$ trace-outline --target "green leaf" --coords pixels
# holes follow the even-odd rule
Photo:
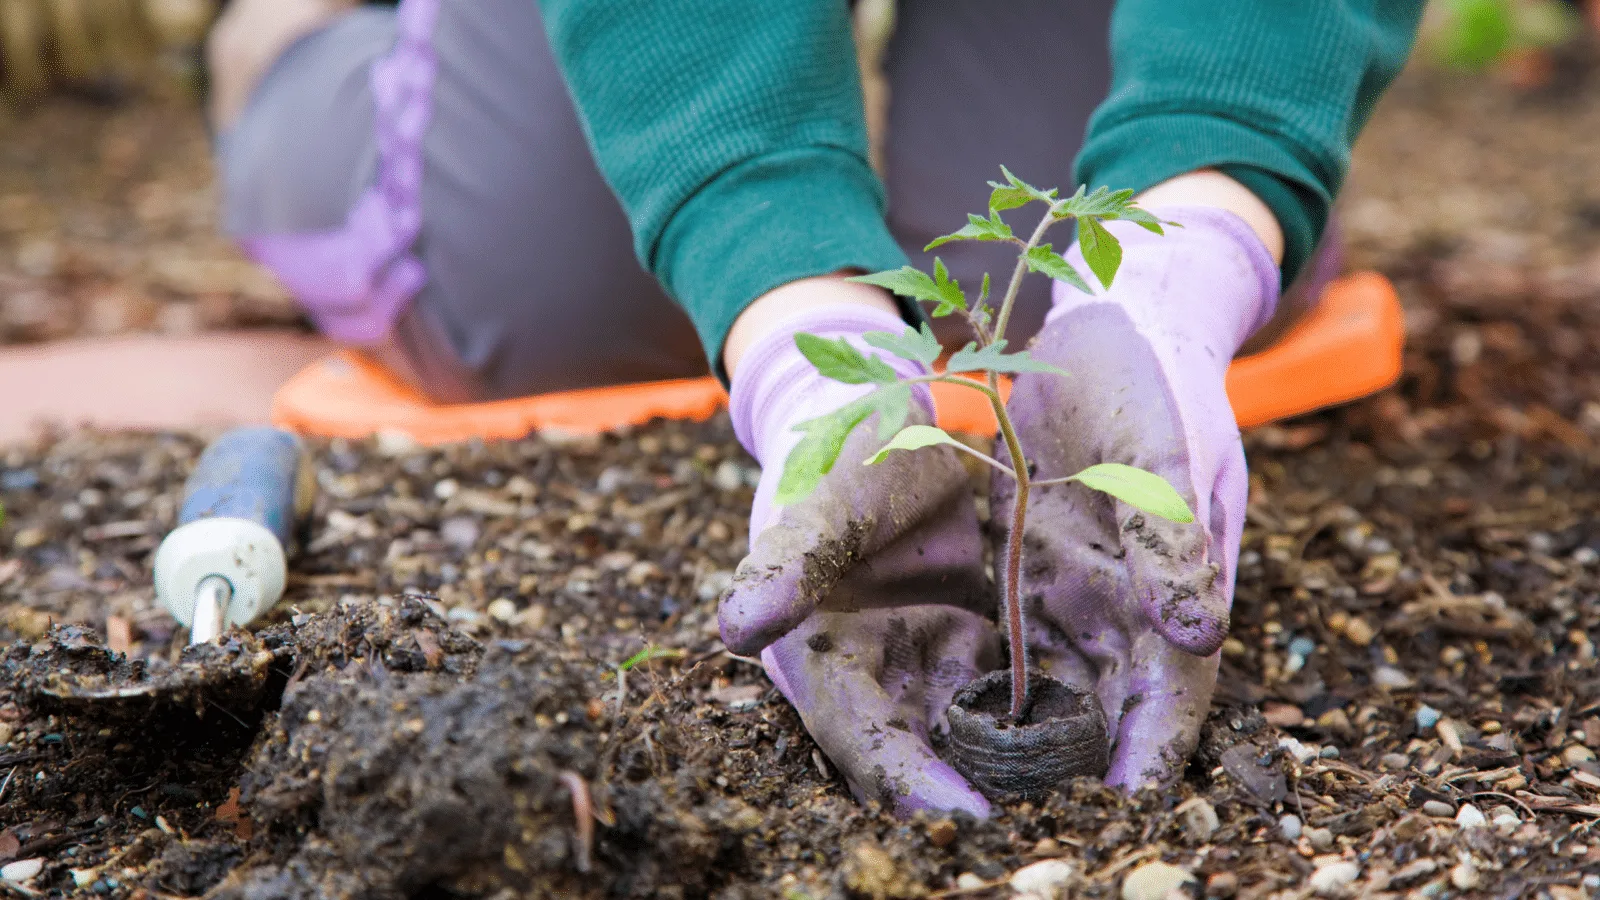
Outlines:
[[[900,358],[919,362],[931,367],[942,352],[942,347],[927,323],[922,323],[920,330],[909,328],[902,334],[896,334],[889,332],[869,332],[863,335],[863,339],[868,345],[891,352]]]
[[[1092,290],[1070,263],[1052,249],[1052,244],[1043,244],[1032,249],[1026,255],[1025,260],[1028,270],[1046,275],[1055,280],[1063,281],[1085,293],[1092,294]]]
[[[938,238],[926,245],[925,252],[950,242],[968,240],[981,241],[1002,241],[1015,239],[1012,229],[1000,219],[999,211],[991,209],[989,220],[974,214],[968,214],[969,223],[958,231]]]
[[[774,501],[777,506],[787,506],[806,498],[833,468],[847,438],[854,429],[874,413],[879,415],[878,435],[881,440],[887,441],[902,428],[909,413],[912,386],[902,383],[890,383],[827,415],[800,423],[793,428],[804,435],[786,459]]]
[[[1182,524],[1195,522],[1194,515],[1184,500],[1168,481],[1156,474],[1131,466],[1115,463],[1103,463],[1088,467],[1070,478],[1075,481],[1108,494],[1142,511]]]
[[[828,339],[802,332],[795,335],[795,342],[801,352],[824,377],[849,384],[892,383],[898,380],[897,374],[888,365],[875,355],[867,357],[842,338]]]
[[[1079,245],[1086,262],[1103,286],[1109,289],[1122,260],[1122,249],[1120,243],[1096,218],[1078,218],[1077,223]]]
[[[820,481],[833,467],[849,434],[872,413],[873,406],[863,398],[827,415],[798,424],[794,429],[805,434],[787,456],[774,501],[777,506],[787,506],[810,495]]]
[[[992,211],[1002,211],[1020,207],[1035,201],[1054,203],[1059,193],[1058,189],[1041,190],[1030,185],[1018,178],[1005,167],[1001,166],[1002,175],[1008,180],[1006,184],[990,182],[992,190],[989,206]]]
[[[979,371],[991,371],[1000,373],[1017,374],[1028,372],[1046,373],[1068,376],[1066,371],[1047,363],[1034,359],[1025,351],[1009,354],[1002,354],[1007,341],[1001,339],[980,350],[976,348],[976,343],[969,343],[966,347],[952,355],[946,367],[946,373],[955,373]]]
[[[925,425],[912,425],[904,428],[873,456],[864,462],[864,466],[880,464],[891,452],[898,450],[914,450],[942,444],[960,444],[956,439],[937,427]]]
[[[899,269],[853,277],[847,280],[882,287],[896,294],[917,300],[935,303],[937,307],[931,315],[938,316],[948,315],[955,310],[965,310],[967,306],[965,296],[956,280],[951,279],[947,269],[939,258],[935,258],[935,269],[932,277],[913,266],[905,266]]]
[[[1137,207],[1131,207],[1117,217],[1121,220],[1133,222],[1153,233],[1160,235],[1164,234],[1164,225],[1174,225],[1178,223],[1168,222],[1163,222],[1147,210]]]
[[[686,655],[684,650],[678,649],[666,648],[648,645],[617,666],[620,670],[626,672],[644,663],[658,659],[681,659]]]
[[[1133,189],[1113,191],[1102,185],[1090,193],[1085,186],[1080,186],[1073,196],[1052,205],[1052,214],[1058,219],[1071,217],[1120,218],[1129,209],[1133,207]]]

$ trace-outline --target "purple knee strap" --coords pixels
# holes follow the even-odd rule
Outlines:
[[[428,278],[424,266],[412,251],[421,229],[422,140],[432,114],[432,93],[437,63],[431,39],[441,0],[402,0],[396,13],[397,39],[393,50],[372,65],[370,84],[375,108],[375,139],[378,152],[377,182],[361,194],[342,227],[328,231],[243,237],[239,242],[247,255],[274,272],[306,310],[321,331],[337,341],[364,346],[380,342],[406,303],[420,291]]]

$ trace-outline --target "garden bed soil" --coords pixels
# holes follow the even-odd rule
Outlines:
[[[1379,896],[1590,897],[1600,873],[1600,686],[1595,647],[1600,621],[1600,260],[1595,233],[1600,186],[1600,78],[1590,66],[1532,97],[1480,82],[1410,72],[1381,110],[1360,156],[1346,215],[1355,262],[1380,266],[1403,288],[1410,335],[1402,384],[1364,402],[1247,434],[1253,476],[1233,626],[1203,744],[1177,787],[1125,797],[1083,778],[1044,802],[1006,804],[991,821],[924,816],[906,823],[856,803],[757,665],[720,648],[714,606],[743,550],[753,471],[722,417],[704,425],[664,422],[591,440],[541,434],[522,441],[424,450],[397,440],[320,442],[314,538],[297,563],[286,599],[254,637],[190,654],[151,593],[149,561],[202,443],[196,436],[62,433],[1,454],[0,637],[9,642],[0,709],[0,862],[40,859],[40,873],[0,894],[262,897],[1005,897],[1011,873],[1046,858],[1070,861],[1073,896],[1117,897],[1128,875],[1157,860],[1187,869],[1216,896],[1307,896],[1314,888]],[[136,712],[70,696],[84,673],[92,685],[154,677],[177,685]],[[647,646],[656,658],[622,668]]]

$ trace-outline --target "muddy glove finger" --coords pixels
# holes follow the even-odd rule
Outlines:
[[[851,435],[834,467],[808,498],[777,511],[770,524],[754,538],[751,552],[740,564],[719,612],[723,641],[734,653],[753,654],[799,625],[816,610],[851,611],[935,602],[988,613],[994,603],[982,567],[982,544],[967,473],[950,449],[891,454],[882,464],[862,465],[883,443],[871,419]],[[915,409],[908,422],[926,422],[927,414]]]
[[[766,649],[761,656],[770,676],[794,705],[811,736],[845,778],[853,794],[863,802],[878,800],[902,818],[920,810],[963,811],[987,817],[990,805],[955,770],[938,758],[929,744],[930,733],[945,730],[944,712],[956,690],[999,661],[998,639],[987,620],[961,610],[929,607],[850,613],[819,613]]]
[[[1106,712],[1113,723],[1111,765],[1105,779],[1108,784],[1132,790],[1151,782],[1166,784],[1178,779],[1198,741],[1199,731],[1207,715],[1218,669],[1219,655],[1199,657],[1175,647],[1157,633],[1147,632],[1133,636],[1130,657],[1134,662],[1123,684],[1117,686],[1121,699]]]

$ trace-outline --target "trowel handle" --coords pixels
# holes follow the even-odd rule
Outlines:
[[[290,550],[297,527],[310,512],[314,483],[309,460],[299,439],[290,432],[270,427],[248,427],[229,430],[204,450],[186,484],[178,521],[179,526],[207,518],[232,518],[256,522],[274,535],[286,552]]]

